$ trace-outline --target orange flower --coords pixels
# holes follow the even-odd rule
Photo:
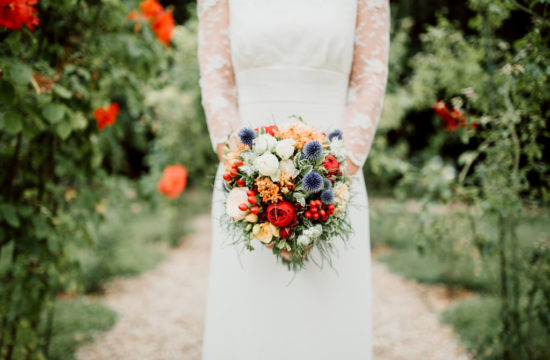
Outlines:
[[[282,199],[279,186],[271,181],[267,176],[263,178],[258,178],[255,180],[255,184],[258,188],[258,192],[263,202],[267,202],[276,203]]]
[[[168,11],[164,11],[155,16],[151,25],[154,33],[159,41],[165,45],[169,45],[174,27],[175,27],[175,22],[172,13]]]
[[[186,168],[181,164],[175,165],[167,166],[164,170],[161,178],[157,185],[157,188],[160,193],[171,199],[178,197],[183,190],[185,190],[187,183],[187,172]]]
[[[108,108],[98,108],[95,110],[93,115],[96,121],[99,130],[103,130],[106,126],[110,126],[114,124],[118,115],[120,111],[119,105],[115,103],[111,103]]]
[[[283,125],[280,129],[275,131],[275,136],[284,139],[293,139],[296,143],[296,147],[300,149],[308,142],[314,140],[318,141],[322,144],[325,138],[324,133],[315,131],[313,127],[307,127],[300,123],[295,123],[290,125]]]
[[[140,15],[137,10],[133,9],[127,16],[128,21],[129,20],[133,20],[134,21],[139,20],[140,16]]]
[[[23,24],[27,26],[30,30],[34,30],[34,26],[39,25],[40,20],[36,15],[37,11],[33,6],[37,4],[39,0],[0,0],[0,28],[4,27],[10,30],[16,30],[22,28]]]
[[[148,18],[152,18],[157,16],[158,15],[162,12],[163,12],[163,8],[161,4],[156,0],[145,0],[140,3],[140,8],[144,17]]]

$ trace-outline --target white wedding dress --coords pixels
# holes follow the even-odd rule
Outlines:
[[[245,126],[252,127],[288,122],[288,115],[300,115],[309,124],[324,130],[342,129],[353,163],[362,166],[370,148],[378,120],[386,86],[389,39],[389,0],[199,0],[199,57],[203,102],[213,146],[225,141],[228,134]],[[372,359],[371,283],[368,205],[364,179],[360,173],[352,184],[353,202],[359,206],[352,208],[350,219],[354,232],[346,246],[340,239],[336,240],[338,254],[334,259],[332,268],[327,264],[321,269],[311,262],[293,278],[293,274],[272,255],[271,251],[258,243],[255,251],[243,251],[233,246],[218,220],[224,213],[221,173],[224,167],[220,164],[215,180],[212,215],[213,219],[212,245],[203,346],[203,360],[279,360]],[[314,250],[309,254],[319,260],[319,253]]]

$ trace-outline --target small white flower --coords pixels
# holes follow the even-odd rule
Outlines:
[[[318,224],[314,226],[306,229],[304,230],[303,235],[307,236],[307,237],[315,239],[320,237],[322,233],[323,230],[321,225]]]
[[[442,171],[442,175],[443,179],[447,182],[450,182],[454,180],[456,175],[456,171],[454,167],[450,165],[447,165],[443,167]]]
[[[272,151],[276,145],[277,141],[274,137],[268,134],[260,134],[254,141],[253,147],[253,151],[257,154],[260,155],[268,151]]]
[[[305,235],[299,235],[297,239],[297,243],[300,245],[305,246],[309,245],[311,241],[311,239]]]
[[[344,161],[347,157],[348,154],[346,145],[345,145],[344,141],[336,138],[334,138],[331,142],[330,149],[330,153],[337,158],[338,161]]]
[[[239,209],[239,205],[243,203],[247,203],[248,198],[247,191],[250,190],[246,187],[237,187],[232,189],[229,193],[227,197],[226,204],[226,213],[235,220],[238,221],[244,219],[248,211],[243,211]]]
[[[275,150],[278,156],[283,160],[289,159],[293,154],[295,149],[295,141],[292,139],[283,139],[285,140],[278,141],[276,145]]]
[[[270,176],[274,175],[279,169],[279,162],[276,156],[270,153],[266,153],[259,156],[254,160],[254,165],[261,175],[266,176]]]
[[[286,175],[290,174],[292,176],[296,170],[294,163],[291,159],[286,159],[288,160],[284,160],[280,161],[279,168],[282,172],[283,169]]]

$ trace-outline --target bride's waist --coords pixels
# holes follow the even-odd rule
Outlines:
[[[236,78],[239,106],[245,106],[249,104],[263,104],[276,103],[301,104],[345,106],[346,102],[348,82],[348,76],[339,72],[321,69],[292,67],[263,67],[260,68],[241,70],[236,73]]]

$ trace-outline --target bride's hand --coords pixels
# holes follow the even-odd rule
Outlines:
[[[219,159],[221,163],[227,164],[226,153],[226,143],[221,143],[217,145],[216,151]],[[229,140],[229,151],[232,152],[236,151],[238,148],[238,139],[235,137],[231,137]]]
[[[349,177],[356,175],[361,168],[353,163],[348,156],[346,163],[346,175]]]

